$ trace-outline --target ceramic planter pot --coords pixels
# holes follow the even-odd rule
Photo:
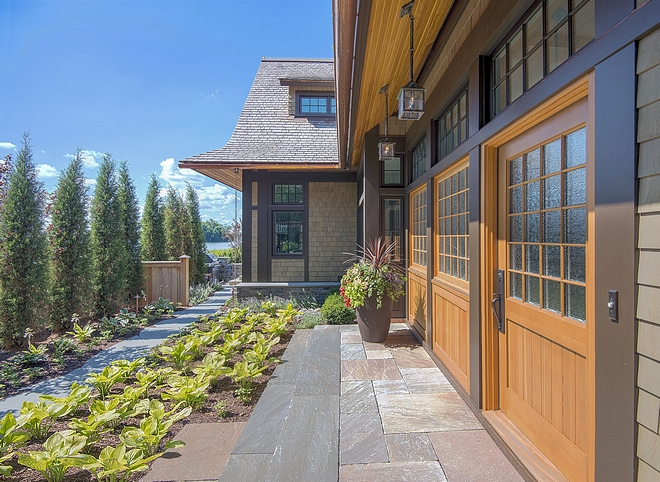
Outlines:
[[[390,327],[393,302],[391,298],[384,296],[382,300],[382,306],[376,309],[377,303],[375,295],[366,299],[363,306],[356,308],[358,327],[363,341],[380,343],[387,339]]]

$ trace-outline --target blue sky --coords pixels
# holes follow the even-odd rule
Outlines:
[[[179,170],[175,165],[183,158],[221,147],[230,138],[262,56],[332,58],[331,0],[251,1],[197,0],[0,0],[0,157],[16,152],[24,132],[29,132],[41,178],[50,192],[55,188],[57,177],[78,147],[86,151],[86,175],[92,192],[101,153],[110,153],[117,162],[127,160],[142,203],[150,174],[156,172],[162,184],[182,188],[186,180],[194,185],[200,197],[203,217],[226,221],[233,217],[234,191],[189,170]]]

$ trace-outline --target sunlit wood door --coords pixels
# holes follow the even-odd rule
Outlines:
[[[592,427],[590,411],[589,354],[589,330],[594,329],[588,306],[590,242],[587,238],[588,218],[587,188],[588,152],[587,100],[575,105],[501,146],[498,151],[498,267],[504,274],[502,313],[503,327],[499,335],[500,409],[570,481],[587,481]]]

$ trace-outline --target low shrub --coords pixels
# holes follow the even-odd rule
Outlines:
[[[346,307],[343,299],[341,295],[337,293],[333,293],[328,296],[321,308],[321,314],[324,320],[329,324],[337,325],[354,323],[356,316],[354,309]]]
[[[316,311],[303,312],[295,323],[296,329],[313,329],[317,325],[321,325],[325,323],[320,313]]]

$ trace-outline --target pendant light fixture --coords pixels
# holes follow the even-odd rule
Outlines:
[[[389,134],[389,118],[388,95],[388,85],[385,85],[380,89],[379,94],[385,94],[385,138],[379,142],[378,146],[379,152],[379,160],[382,161],[390,160],[394,159],[395,155],[395,143],[389,140],[388,136]]]
[[[425,89],[418,87],[413,80],[414,27],[414,18],[412,11],[414,0],[412,0],[401,8],[399,19],[408,14],[410,21],[410,40],[409,83],[401,88],[398,98],[398,118],[404,120],[417,120],[421,118],[424,112],[424,101]]]

